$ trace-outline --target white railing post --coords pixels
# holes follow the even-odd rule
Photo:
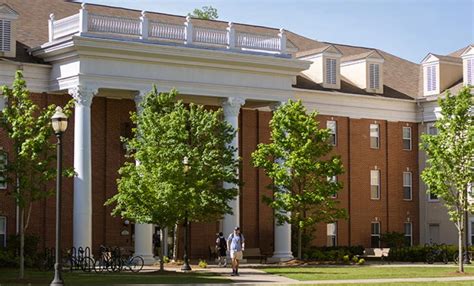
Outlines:
[[[81,6],[81,8],[79,14],[79,32],[80,34],[89,32],[88,31],[88,12],[86,8],[86,3],[82,3]]]
[[[236,45],[236,36],[235,29],[232,22],[230,22],[228,23],[227,32],[227,48],[230,49],[235,49]]]
[[[191,17],[189,16],[186,17],[186,22],[184,23],[185,27],[185,40],[184,44],[192,44],[193,42],[193,25],[191,21]]]
[[[53,41],[55,37],[54,36],[54,26],[55,16],[52,12],[49,16],[48,24],[49,36],[49,42]]]
[[[141,13],[140,22],[140,39],[146,40],[147,38],[148,40],[149,32],[149,21],[147,17],[146,16],[146,11],[142,11]]]
[[[287,40],[285,31],[282,27],[280,30],[280,33],[278,34],[280,41],[280,53],[282,54],[286,53],[286,46]]]

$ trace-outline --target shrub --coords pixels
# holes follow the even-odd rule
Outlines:
[[[348,256],[349,259],[356,255],[358,256],[362,256],[364,252],[364,248],[361,246],[350,246],[352,247],[344,246],[338,247],[312,247],[306,250],[306,252],[302,254],[304,258],[319,261],[332,261],[337,262],[344,261],[344,256]]]
[[[405,246],[406,241],[405,240],[405,236],[403,233],[395,232],[389,232],[382,234],[381,239],[381,240],[384,246],[389,248],[396,247],[401,247]]]
[[[163,263],[169,263],[170,262],[170,258],[167,256],[163,256]]]
[[[427,254],[435,249],[439,249],[445,252],[449,261],[452,261],[454,254],[457,253],[457,246],[449,245],[440,245],[436,246],[426,245],[424,246],[401,247],[399,248],[391,248],[388,256],[388,260],[392,261],[415,262],[425,262]],[[441,254],[436,261],[441,261]]]
[[[207,268],[208,264],[205,260],[201,260],[200,258],[198,265],[200,268]]]
[[[350,260],[349,255],[344,255],[343,258],[343,262],[346,264],[348,264]]]
[[[352,257],[352,262],[354,263],[358,263],[359,259],[357,255],[356,255]]]
[[[365,259],[362,258],[358,260],[360,261],[357,262],[358,265],[363,265],[365,263]]]

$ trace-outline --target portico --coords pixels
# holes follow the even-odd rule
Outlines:
[[[53,15],[50,21],[50,41],[32,51],[34,55],[53,65],[49,88],[51,92],[68,92],[76,101],[74,111],[74,168],[76,172],[74,179],[73,246],[94,247],[94,204],[93,199],[94,162],[92,134],[94,128],[91,121],[94,99],[101,98],[120,100],[131,100],[138,94],[138,99],[151,89],[152,85],[156,84],[159,91],[167,91],[176,87],[184,101],[223,107],[225,119],[238,130],[242,108],[266,108],[276,102],[281,102],[293,97],[292,85],[297,74],[309,66],[306,61],[293,59],[285,54],[286,40],[283,29],[276,34],[274,39],[278,39],[278,46],[267,46],[276,41],[269,38],[257,38],[252,49],[243,48],[242,40],[236,46],[235,32],[230,23],[224,47],[202,47],[196,44],[191,45],[192,41],[197,39],[186,36],[183,44],[170,44],[158,39],[152,42],[143,37],[144,29],[148,22],[145,12],[140,19],[140,34],[138,39],[126,39],[114,32],[98,34],[92,31],[91,21],[87,21],[87,7],[83,6],[77,17],[79,25],[77,31],[64,30],[66,22],[77,21],[72,16],[66,20],[55,20]],[[143,256],[148,264],[153,262],[152,241],[153,225],[137,224],[134,229],[135,253]],[[291,226],[275,226],[274,248],[275,258],[284,260],[291,257]],[[245,220],[242,226],[240,195],[230,203],[234,213],[223,218],[221,231],[228,235],[236,225],[240,225],[245,232]],[[238,150],[242,143],[241,135],[238,131],[232,145]],[[190,20],[188,19],[184,34],[189,33]],[[210,30],[203,34],[209,36]],[[239,157],[239,150],[234,155]],[[103,26],[107,29],[113,26]]]

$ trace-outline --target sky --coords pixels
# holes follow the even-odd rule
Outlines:
[[[205,6],[211,6],[217,8],[220,20],[279,28],[283,28],[312,39],[335,43],[377,48],[414,62],[419,63],[430,52],[437,54],[448,54],[474,42],[474,0],[327,0],[211,0],[207,1],[191,0],[85,0],[85,2],[115,6],[158,12],[182,15],[186,15],[193,10]]]

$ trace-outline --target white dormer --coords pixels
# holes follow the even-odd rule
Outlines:
[[[464,86],[465,86],[469,85],[474,86],[474,45],[469,45],[464,51],[461,55],[463,62],[463,80]]]
[[[384,58],[378,51],[374,50],[365,53],[348,56],[341,59],[341,75],[353,84],[360,88],[365,90],[370,93],[383,94],[383,68]]]
[[[0,4],[0,56],[9,57],[16,57],[16,49],[15,24],[14,26],[15,21],[18,17],[18,13],[17,13],[11,8],[5,4]]]
[[[424,96],[437,95],[454,84],[462,78],[462,63],[460,58],[449,56],[443,56],[430,53],[422,60],[423,76],[423,86]]]
[[[309,69],[302,72],[307,76],[313,81],[321,85],[325,88],[340,89],[340,59],[342,54],[335,46],[331,45],[326,46],[321,48],[308,51],[298,54],[297,53],[297,58],[307,60],[312,62],[312,63]]]

